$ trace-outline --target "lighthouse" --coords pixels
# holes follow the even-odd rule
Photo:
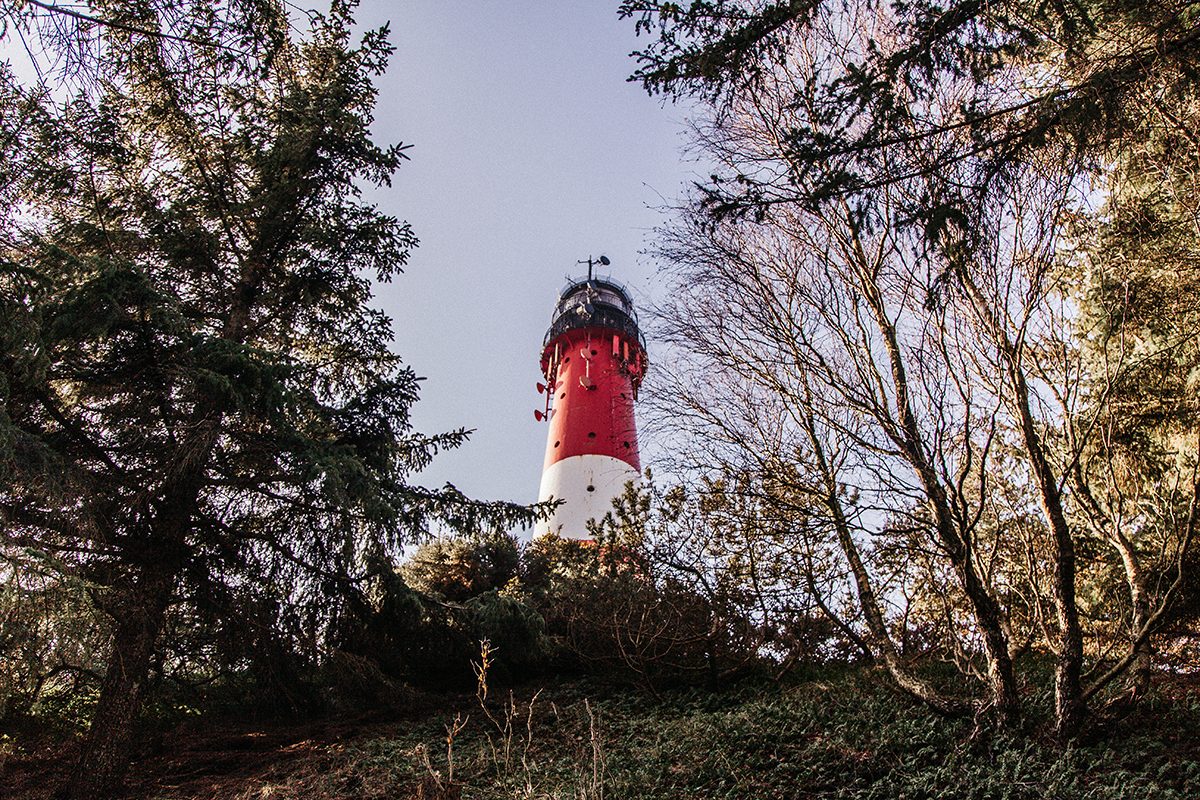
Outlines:
[[[577,540],[590,539],[587,520],[599,520],[612,509],[612,500],[621,495],[628,481],[637,481],[641,472],[633,406],[648,363],[644,340],[639,329],[631,297],[625,287],[610,278],[593,276],[595,265],[608,266],[610,261],[602,255],[598,260],[587,259],[588,277],[569,281],[561,291],[543,344],[540,365],[546,383],[538,383],[538,390],[545,395],[544,409],[534,412],[539,421],[548,421],[549,428],[538,502],[562,500],[549,519],[536,527],[535,536],[550,534]]]

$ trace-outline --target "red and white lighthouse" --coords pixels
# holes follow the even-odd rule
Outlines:
[[[594,264],[609,265],[608,259],[602,256],[596,263],[588,259],[588,278],[570,281],[561,291],[543,347],[540,364],[546,383],[537,386],[546,396],[545,409],[534,413],[539,420],[549,420],[549,431],[538,502],[563,499],[550,518],[537,526],[534,536],[552,534],[573,539],[590,539],[586,522],[603,518],[628,482],[640,479],[640,464],[633,406],[649,361],[630,295],[622,285],[607,277],[592,277]]]

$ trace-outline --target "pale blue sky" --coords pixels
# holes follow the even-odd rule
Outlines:
[[[627,56],[637,43],[630,22],[617,20],[614,2],[492,2],[488,0],[409,0],[401,3],[367,2],[360,10],[360,22],[372,26],[390,18],[396,53],[381,87],[377,128],[380,141],[403,141],[414,145],[392,188],[375,196],[383,207],[412,223],[421,242],[405,275],[379,290],[379,302],[396,321],[396,350],[426,379],[414,417],[419,430],[429,432],[463,426],[476,429],[471,442],[459,451],[443,454],[419,480],[432,486],[448,480],[476,498],[536,500],[546,429],[534,420],[539,351],[558,289],[579,259],[606,254],[613,262],[610,272],[628,285],[642,304],[654,290],[654,266],[638,253],[647,246],[652,228],[664,220],[660,208],[680,195],[695,169],[681,158],[684,111],[661,103],[625,79],[635,66]],[[643,447],[652,464],[654,448]]]

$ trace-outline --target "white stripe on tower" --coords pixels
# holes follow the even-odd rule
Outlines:
[[[554,533],[565,538],[589,539],[587,521],[601,519],[613,508],[612,500],[622,494],[627,483],[640,480],[639,471],[620,459],[602,455],[584,454],[556,461],[543,471],[538,499],[565,498],[566,502],[555,509],[553,516],[539,527],[539,533]]]

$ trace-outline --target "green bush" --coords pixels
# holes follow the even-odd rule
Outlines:
[[[480,639],[490,639],[495,649],[496,682],[520,680],[543,670],[551,654],[542,616],[519,597],[492,589],[471,594],[460,602],[410,586],[404,577],[412,572],[404,569],[382,573],[342,620],[337,650],[375,665],[382,677],[423,688],[464,690],[475,683],[472,662],[478,659]],[[466,583],[438,576],[434,560],[424,562],[419,570],[423,586],[439,585],[464,587]],[[364,664],[349,672],[365,675],[369,670]],[[451,561],[454,576],[463,560]]]
[[[422,545],[401,568],[401,574],[407,584],[420,592],[454,602],[462,602],[486,592],[503,589],[517,574],[520,564],[520,551],[514,538],[505,534],[493,533],[474,538],[451,537],[434,539]]]

